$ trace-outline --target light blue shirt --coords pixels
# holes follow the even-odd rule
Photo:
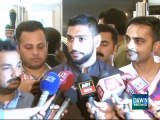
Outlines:
[[[0,109],[0,119],[4,119],[4,110],[2,109]]]
[[[16,90],[15,92],[15,96],[13,98],[8,104],[4,104],[0,103],[0,109],[7,109],[12,108],[16,108],[18,101],[21,95],[22,94],[18,91],[20,90]]]

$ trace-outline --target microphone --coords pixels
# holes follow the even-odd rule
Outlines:
[[[74,74],[72,72],[68,71],[63,71],[58,74],[58,75],[60,78],[61,83],[60,88],[63,92],[65,92],[69,90],[69,87],[70,89],[72,85],[73,86],[75,79],[74,81],[75,77]]]
[[[80,96],[85,99],[87,99],[92,106],[95,106],[93,100],[94,102],[94,98],[93,98],[96,93],[96,89],[93,81],[89,75],[85,73],[82,73],[78,78],[79,83],[78,81],[77,85],[78,83],[78,87],[80,94]],[[95,119],[98,120],[97,112],[95,110],[94,117]]]
[[[146,94],[148,91],[148,86],[149,88],[148,82],[141,78],[141,77],[137,77],[129,81],[127,85],[126,91],[131,97],[132,95],[133,94]],[[150,97],[149,98],[149,104],[153,107],[157,107],[158,108],[156,104],[154,103]]]
[[[109,97],[110,99],[111,95],[116,96],[114,95],[120,96],[124,90],[125,88],[124,82],[123,81],[120,75],[121,74],[116,74],[114,75],[100,79],[98,82],[97,86],[96,86],[99,98],[101,101],[106,101]]]
[[[65,98],[66,97],[64,101],[59,109],[55,115],[53,119],[56,119],[54,120],[59,119],[60,119],[60,117],[61,115],[71,102],[71,104],[75,104],[77,101],[77,94],[76,90],[75,90],[71,88],[66,92],[64,94]]]
[[[47,72],[43,77],[41,81],[40,82],[40,87],[41,91],[43,91],[40,98],[38,103],[37,105],[38,107],[42,107],[45,103],[49,95],[52,95],[56,93],[59,87],[60,83],[60,79],[58,75],[56,73],[52,72]],[[32,119],[36,119],[36,116],[33,116]]]
[[[52,72],[47,72],[43,77],[40,83],[40,87],[41,91],[43,91],[38,103],[37,106],[40,107],[44,105],[49,95],[52,95],[56,93],[60,85],[60,79],[58,75],[56,73]]]
[[[133,94],[141,94],[147,92],[148,88],[148,84],[145,80],[140,77],[137,77],[133,79],[129,81],[128,81],[126,89],[126,91],[131,97],[132,95]]]
[[[125,85],[120,74],[115,74],[117,75],[114,75],[100,79],[98,83],[96,88],[97,88],[98,95],[101,101],[107,101],[109,98],[114,97],[116,103],[120,103],[119,98],[120,100],[119,96],[121,95],[125,88]],[[125,113],[125,117],[127,120],[131,119],[130,118],[129,108],[128,105],[124,105],[125,109],[127,109],[127,111]],[[125,77],[125,76],[126,75],[122,76]]]
[[[44,115],[44,119],[48,119],[49,118],[53,116],[50,116],[52,111],[52,106],[56,105],[55,104],[61,96],[61,93],[64,92],[68,91],[74,83],[74,79],[75,77],[73,73],[69,71],[63,71],[58,74],[58,75],[60,78],[60,83],[61,81],[60,88],[57,93],[55,98],[47,109],[46,112],[45,117]]]
[[[131,97],[132,95],[133,94],[146,94],[147,93],[148,95],[148,86],[149,88],[148,82],[143,79],[142,78],[138,76],[138,77],[135,78],[129,81],[127,85],[126,91]],[[153,108],[154,108],[155,111],[153,112],[153,116],[158,117],[159,116],[159,112],[156,111],[159,111],[159,108],[153,101],[150,97],[148,97],[149,105]],[[150,109],[149,111],[148,109],[147,111],[151,113]]]

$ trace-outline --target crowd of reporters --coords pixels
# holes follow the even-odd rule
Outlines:
[[[6,49],[7,44],[12,44],[11,40],[7,43],[1,41],[0,48],[1,46],[1,74],[4,75],[1,79],[2,81],[0,99],[6,97],[1,101],[5,104],[2,105],[0,113],[2,118],[6,119],[21,118],[60,119],[63,114],[65,115],[61,119],[88,119],[92,118],[99,119],[145,119],[160,118],[159,111],[159,98],[160,88],[158,87],[160,83],[159,79],[160,73],[160,63],[155,63],[155,56],[160,56],[160,19],[153,17],[137,17],[132,19],[128,22],[127,27],[125,26],[127,21],[122,11],[117,9],[111,8],[113,9],[103,11],[99,19],[99,23],[108,24],[113,26],[98,25],[96,18],[86,14],[80,14],[70,19],[67,28],[67,44],[66,57],[59,63],[60,59],[52,59],[57,65],[52,68],[46,63],[46,59],[51,65],[51,61],[47,59],[47,54],[55,57],[60,48],[60,43],[56,42],[57,44],[56,48],[53,53],[48,53],[48,48],[53,44],[49,38],[49,28],[45,29],[41,23],[37,21],[29,21],[23,22],[17,26],[15,36],[17,40],[16,44],[16,49]],[[147,89],[149,97],[152,101],[147,110],[133,110],[132,107],[131,97],[128,91],[126,90],[128,85],[132,84],[131,81],[137,82],[137,76],[141,81],[144,80],[147,84]],[[103,36],[106,31],[107,33],[106,37],[110,32],[110,37],[113,41],[112,52],[105,54],[102,49],[109,44],[104,40],[107,39]],[[114,19],[118,19],[116,15],[120,14],[124,23],[124,26],[119,25]],[[117,45],[118,47],[117,53],[114,53],[113,48]],[[53,97],[45,104],[48,98],[53,95],[56,94],[55,98]],[[114,14],[111,20],[105,16]],[[21,96],[25,98],[25,103],[21,101]],[[32,111],[32,112],[27,115],[25,111]],[[102,30],[102,26],[107,28],[108,30]],[[11,70],[7,74],[6,73],[7,70]],[[9,101],[7,105],[5,101]],[[15,57],[11,58],[12,54]],[[29,95],[30,92],[34,95]],[[48,29],[48,35],[46,33]],[[28,103],[29,100],[32,103]],[[59,105],[59,108],[55,105]]]

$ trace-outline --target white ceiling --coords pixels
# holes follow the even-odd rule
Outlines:
[[[6,6],[4,7],[8,6],[17,5],[19,5],[24,7],[30,10],[31,9],[38,9],[39,11],[40,7],[42,9],[49,9],[54,8],[54,7],[62,2],[62,0],[0,0],[0,7]]]
[[[57,5],[63,2],[61,1],[63,0],[0,0],[0,5],[1,9],[3,7],[14,5],[18,5],[23,6],[26,8],[30,10],[31,9],[36,9],[40,10],[41,8],[41,10],[46,9],[51,9],[55,7]],[[148,0],[150,6],[151,5],[160,5],[160,0]]]

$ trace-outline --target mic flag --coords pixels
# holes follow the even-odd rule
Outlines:
[[[117,75],[113,75],[105,78],[100,79],[98,83],[96,88],[97,88],[98,95],[100,100],[103,101],[104,101],[111,97],[111,95],[115,94],[119,96],[121,95],[125,88],[125,86],[121,77],[120,74],[115,74]]]
[[[60,79],[58,75],[56,73],[52,72],[47,72],[43,77],[40,83],[40,87],[41,91],[48,91],[50,96],[51,95],[52,95],[56,93],[60,85]]]
[[[148,88],[148,84],[145,80],[140,77],[137,77],[129,81],[128,82],[126,90],[129,95],[132,96],[132,94],[139,94],[146,93],[146,92]]]
[[[61,83],[60,88],[61,90],[65,92],[66,91],[73,85],[75,80],[74,81],[75,77],[74,74],[72,72],[68,71],[63,71],[58,74],[58,75],[60,78]]]
[[[78,81],[81,81],[79,82],[78,82],[78,86],[80,93],[82,97],[87,96],[91,94],[94,94],[96,91],[96,89],[94,85],[93,80],[89,77],[91,76],[89,76],[85,73],[84,73],[78,77]]]
[[[94,96],[95,96],[96,90],[95,86],[93,81],[89,75],[85,73],[81,74],[78,78],[78,82],[79,80],[78,85],[79,91],[82,98],[84,99],[88,98],[87,99],[91,105],[91,106],[95,106],[93,101],[94,101],[93,95]],[[94,117],[95,119],[98,120],[97,110],[96,112],[95,110]]]

